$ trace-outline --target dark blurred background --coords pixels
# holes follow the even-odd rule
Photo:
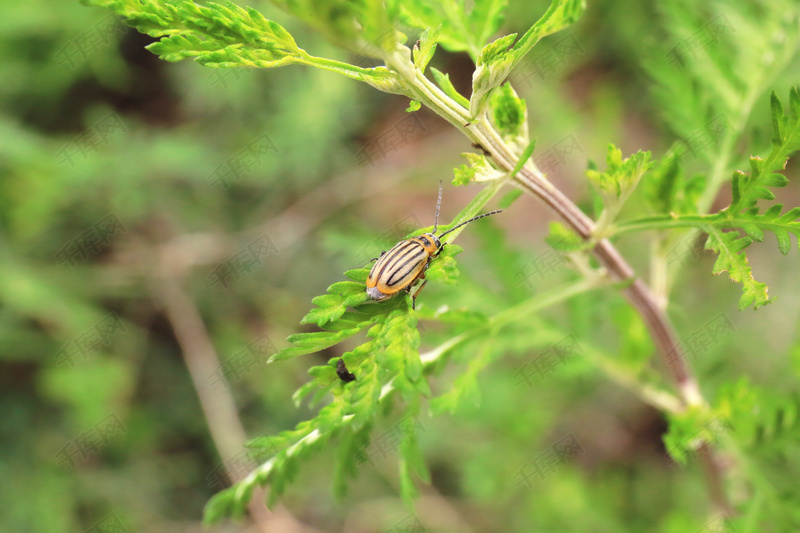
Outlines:
[[[189,61],[167,64],[144,49],[151,39],[125,27],[110,12],[69,2],[0,2],[0,384],[0,532],[144,531],[155,532],[200,531],[203,504],[227,483],[220,466],[241,477],[249,471],[240,440],[289,429],[311,413],[292,404],[291,393],[308,379],[306,369],[342,352],[334,350],[268,366],[262,363],[292,332],[313,330],[298,324],[315,296],[415,228],[431,225],[439,180],[445,183],[442,217],[447,222],[479,189],[478,185],[456,188],[448,184],[470,143],[428,110],[406,115],[407,100],[329,73],[296,66],[269,71],[209,69]],[[530,388],[513,377],[531,354],[522,351],[481,374],[482,404],[423,422],[422,442],[433,474],[432,486],[423,486],[418,512],[426,531],[686,531],[706,509],[707,497],[699,468],[671,466],[661,443],[663,417],[583,361],[574,362]],[[594,1],[576,27],[545,40],[533,53],[542,60],[519,67],[510,79],[526,102],[538,153],[567,140],[580,147],[551,168],[550,178],[588,210],[591,203],[583,173],[589,159],[602,162],[609,141],[628,153],[645,148],[659,158],[676,138],[664,125],[649,92],[652,82],[641,67],[643,51],[659,40],[658,16],[646,2]],[[754,269],[780,300],[757,313],[736,311],[740,288],[710,274],[713,257],[691,253],[671,310],[679,329],[686,332],[721,315],[735,327],[694,363],[705,389],[746,374],[755,382],[778,385],[797,379],[788,353],[797,354],[797,254],[782,258],[772,242],[751,251]],[[218,531],[391,531],[410,516],[398,498],[392,454],[361,474],[343,503],[331,499],[331,456],[321,455],[301,472],[278,509],[258,528],[247,523],[222,525]],[[467,250],[459,259],[466,282],[493,284],[482,251],[500,243],[524,265],[549,252],[542,239],[552,216],[536,201],[525,196],[503,215],[472,226],[459,241]],[[639,332],[641,346],[648,346],[647,336],[620,298],[607,291],[600,311],[582,298],[551,314],[568,332],[605,331],[614,350],[613,325]],[[516,472],[538,450],[565,434],[577,435],[586,453],[529,489],[514,482]],[[329,45],[302,24],[264,1],[250,3],[291,31],[300,45],[315,55],[370,63]],[[466,56],[439,50],[433,62],[467,95],[473,66]],[[511,2],[503,33],[522,32],[546,10],[546,2]],[[486,293],[430,285],[423,296],[433,307],[460,297],[499,311]],[[767,152],[767,98],[759,100],[751,142],[742,153]],[[520,294],[551,286],[568,275],[558,269],[524,274]],[[646,276],[646,245],[635,236],[619,241],[622,249]],[[780,194],[786,205],[800,205],[796,181]],[[578,44],[567,54],[555,50],[563,38]],[[793,79],[774,87],[784,97]],[[414,134],[403,133],[408,120],[416,121]]]

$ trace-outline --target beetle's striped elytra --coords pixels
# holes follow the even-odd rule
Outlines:
[[[427,233],[399,242],[387,252],[382,252],[371,269],[366,282],[366,291],[369,298],[378,301],[383,301],[391,298],[404,289],[408,294],[420,278],[423,282],[412,296],[412,308],[415,308],[416,298],[427,282],[424,278],[429,265],[441,252],[445,246],[440,238],[466,224],[484,217],[503,212],[499,210],[479,215],[459,224],[437,236],[438,220],[442,196],[441,182],[435,216],[434,228],[431,233]]]

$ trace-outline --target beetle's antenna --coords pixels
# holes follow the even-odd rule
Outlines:
[[[437,230],[438,226],[438,220],[441,203],[443,190],[442,185],[441,179],[440,182],[439,193],[438,197],[436,210],[435,215],[435,222],[433,232],[433,234],[435,234]]]
[[[465,225],[473,221],[492,215],[497,214],[502,212],[504,210],[496,210],[476,216],[455,226],[437,236],[440,238],[451,232],[452,232],[460,227]]]

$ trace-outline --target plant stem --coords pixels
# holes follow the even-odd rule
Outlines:
[[[665,370],[676,388],[683,408],[706,406],[697,382],[681,351],[678,337],[668,316],[649,286],[640,278],[608,239],[602,239],[594,246],[593,253],[614,281],[628,282],[623,291],[625,297],[643,319],[654,342]],[[387,58],[386,64],[397,71],[412,87],[414,97],[459,129],[473,142],[479,143],[489,154],[499,168],[511,173],[520,158],[490,125],[486,114],[476,117],[469,117],[467,110],[453,100],[398,54]],[[575,233],[588,242],[594,238],[595,223],[547,179],[531,160],[527,162],[513,178],[518,186],[537,197],[553,210]],[[722,489],[722,473],[710,448],[706,452],[699,454],[708,482],[710,495],[716,506],[727,514],[732,512]]]
[[[704,402],[697,383],[684,357],[679,352],[679,342],[671,323],[647,284],[641,280],[608,239],[601,239],[592,251],[616,282],[630,282],[622,292],[641,316],[648,328],[667,371],[686,406],[702,406]],[[514,179],[520,186],[540,198],[552,209],[585,241],[594,237],[594,222],[561,192],[553,186],[532,163],[524,166]],[[496,161],[503,168],[510,171],[514,166],[515,156],[494,130],[484,122],[478,122],[474,130],[486,141],[484,145],[493,155],[497,153]]]
[[[596,244],[593,253],[616,282],[631,282],[622,292],[641,316],[648,328],[660,355],[665,368],[686,406],[703,406],[704,402],[697,383],[679,349],[679,342],[669,318],[646,283],[636,276],[634,271],[608,239],[603,239]],[[403,65],[402,58],[395,57],[393,61],[387,61],[387,65],[397,69],[415,89],[415,96],[438,114],[453,124],[474,142],[480,143],[500,168],[508,172],[514,169],[519,158],[488,123],[486,115],[465,122],[466,110],[446,95],[420,72],[414,68],[414,75],[410,77],[408,67],[401,69],[395,65]],[[530,160],[513,178],[519,187],[538,197],[562,218],[569,227],[585,240],[594,238],[595,223],[546,178]]]

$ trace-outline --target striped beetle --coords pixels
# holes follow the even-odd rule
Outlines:
[[[441,243],[441,238],[462,226],[478,219],[502,212],[498,210],[478,215],[453,227],[437,236],[438,220],[442,197],[442,187],[440,183],[433,231],[400,242],[387,252],[383,251],[378,258],[372,259],[377,262],[372,266],[366,281],[366,290],[368,297],[376,301],[383,301],[391,298],[403,290],[410,295],[412,287],[422,278],[423,282],[412,296],[412,309],[415,309],[416,298],[428,280],[424,279],[425,273],[433,260],[438,257],[445,245]]]

